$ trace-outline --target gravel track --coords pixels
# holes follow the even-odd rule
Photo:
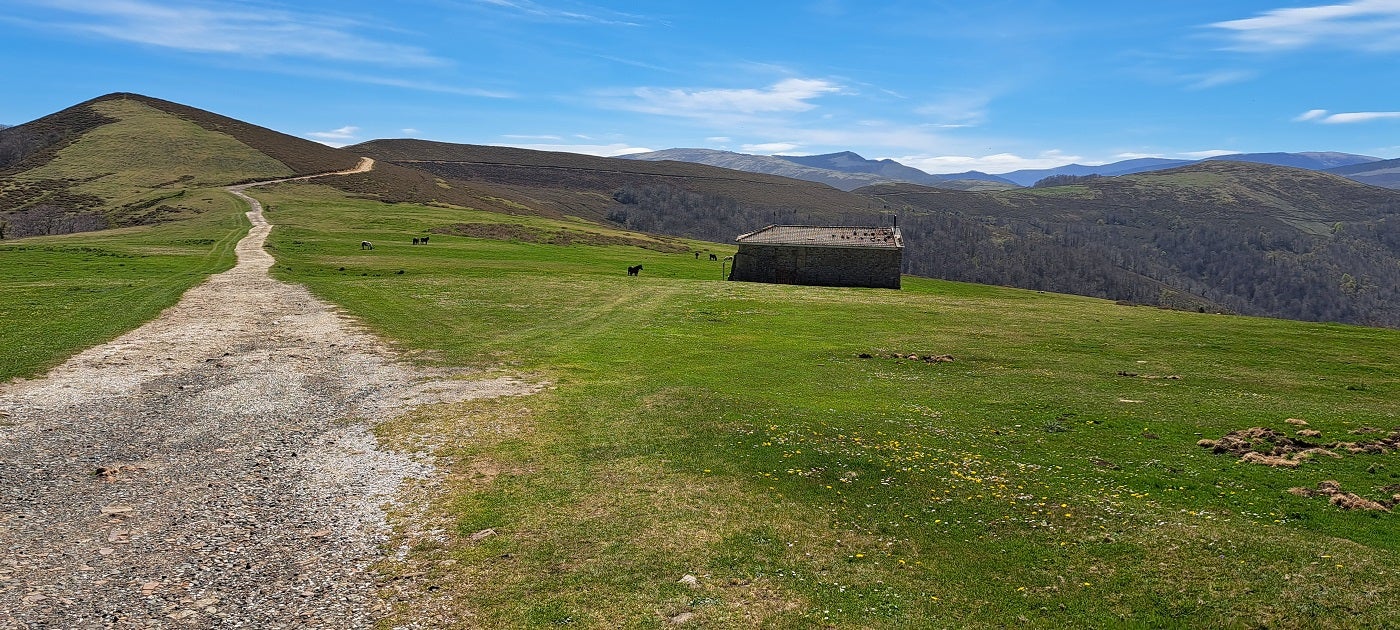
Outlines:
[[[262,248],[269,229],[258,203],[241,192],[252,184],[229,188],[251,203],[252,231],[237,245],[238,265],[192,289],[160,317],[107,344],[81,352],[43,378],[0,385],[0,628],[304,627],[365,628],[386,610],[368,566],[382,555],[387,532],[382,505],[392,500],[401,481],[433,476],[432,462],[378,449],[367,427],[421,404],[530,393],[538,387],[515,379],[426,374],[397,362],[385,346],[299,286],[274,281],[267,273],[274,261]]]

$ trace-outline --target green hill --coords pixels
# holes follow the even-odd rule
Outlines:
[[[713,627],[999,627],[1016,618],[1029,627],[1373,625],[1394,617],[1392,513],[1343,509],[1309,493],[1330,481],[1366,500],[1392,502],[1395,451],[1352,452],[1342,445],[1272,468],[1197,445],[1254,426],[1321,445],[1386,439],[1400,412],[1400,374],[1392,357],[1400,331],[1124,307],[1089,298],[908,278],[902,291],[819,288],[720,282],[718,264],[638,244],[519,238],[520,234],[600,233],[592,222],[349,200],[325,187],[283,186],[257,193],[271,204],[278,275],[341,305],[409,355],[440,364],[529,373],[552,386],[534,397],[423,410],[379,428],[381,440],[434,454],[448,468],[441,494],[423,511],[400,514],[402,558],[382,564],[408,602],[386,625],[420,619],[423,610],[489,627],[658,625],[678,619]],[[499,228],[436,234],[427,248],[391,237],[455,223]],[[363,234],[381,244],[372,254],[346,248]],[[440,536],[422,534],[425,521],[443,529]],[[1321,437],[1302,438],[1298,418]],[[633,279],[623,269],[638,263],[646,270]]]

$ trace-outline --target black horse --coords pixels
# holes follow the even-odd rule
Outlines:
[[[637,265],[635,266],[628,266],[627,271],[629,276],[638,276],[643,267],[642,265]]]

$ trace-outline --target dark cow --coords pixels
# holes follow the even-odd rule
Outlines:
[[[642,265],[637,265],[635,266],[628,266],[627,271],[629,276],[638,276],[643,267]]]
[[[374,247],[370,241],[362,241],[361,246],[362,250],[368,249],[373,251]]]
[[[712,261],[717,261],[718,259],[717,255],[712,253],[709,256],[709,260]]]
[[[421,243],[426,245],[429,241],[429,236],[424,236],[422,237],[421,238]]]
[[[415,245],[419,245],[420,243],[420,239],[416,237],[415,236],[412,240],[412,244]]]

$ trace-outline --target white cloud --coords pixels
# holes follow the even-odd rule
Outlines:
[[[1369,122],[1376,120],[1396,119],[1400,117],[1400,112],[1390,111],[1386,112],[1355,112],[1331,114],[1320,121],[1327,124],[1339,124]]]
[[[1344,124],[1363,123],[1381,120],[1400,119],[1400,112],[1394,111],[1330,113],[1326,110],[1320,109],[1312,109],[1294,118],[1294,122],[1313,122],[1323,124]]]
[[[1213,23],[1209,26],[1226,31],[1234,43],[1231,47],[1238,50],[1259,52],[1296,49],[1319,45],[1327,45],[1379,52],[1400,50],[1400,0],[1354,0],[1338,4],[1276,9],[1248,18]]]
[[[615,103],[623,109],[661,115],[703,118],[735,114],[750,115],[764,113],[808,111],[816,107],[811,101],[824,95],[841,92],[841,86],[827,80],[817,79],[789,78],[778,82],[764,89],[704,89],[696,90],[644,87],[634,89],[631,94],[632,98]]]
[[[35,24],[40,26],[96,35],[111,39],[190,52],[227,54],[259,58],[280,56],[372,64],[378,66],[440,66],[448,63],[418,47],[376,41],[354,33],[357,24],[343,19],[295,13],[262,7],[251,9],[242,4],[219,2],[190,3],[150,2],[143,0],[37,0],[35,4],[76,15],[70,20],[55,19]]]
[[[353,126],[345,126],[340,128],[328,131],[308,132],[305,135],[330,146],[337,147],[342,147],[356,140],[356,134],[359,130],[359,127]]]
[[[555,141],[562,140],[562,136],[544,134],[542,135],[516,134],[503,134],[501,137],[512,140],[553,140]]]
[[[732,138],[724,136],[712,136],[705,139],[707,142],[719,144],[726,144],[732,142]]]
[[[760,154],[788,153],[801,147],[802,145],[790,142],[772,142],[768,143],[748,144],[741,145],[741,151],[745,153]]]
[[[1117,160],[1125,160],[1151,158],[1165,158],[1166,156],[1161,154],[1149,153],[1124,152],[1112,156]]]
[[[1238,154],[1241,151],[1233,150],[1213,149],[1215,150],[1204,150],[1178,153],[1180,155],[1190,159],[1202,159],[1226,155]]]
[[[1059,150],[1045,151],[1034,157],[1024,157],[1009,153],[1003,153],[978,157],[968,156],[942,155],[938,156],[924,155],[903,156],[890,158],[903,164],[917,168],[930,173],[954,173],[975,170],[991,173],[1004,173],[1017,170],[1051,168],[1077,162],[1084,159],[1078,156],[1067,154]]]
[[[419,134],[421,132],[417,129],[413,128],[404,128],[400,130],[403,134],[411,136]]]
[[[630,154],[651,152],[655,149],[641,147],[636,147],[621,143],[616,143],[603,145],[593,144],[563,144],[541,143],[501,143],[493,146],[505,146],[536,150],[575,153],[605,157],[613,157]]]

